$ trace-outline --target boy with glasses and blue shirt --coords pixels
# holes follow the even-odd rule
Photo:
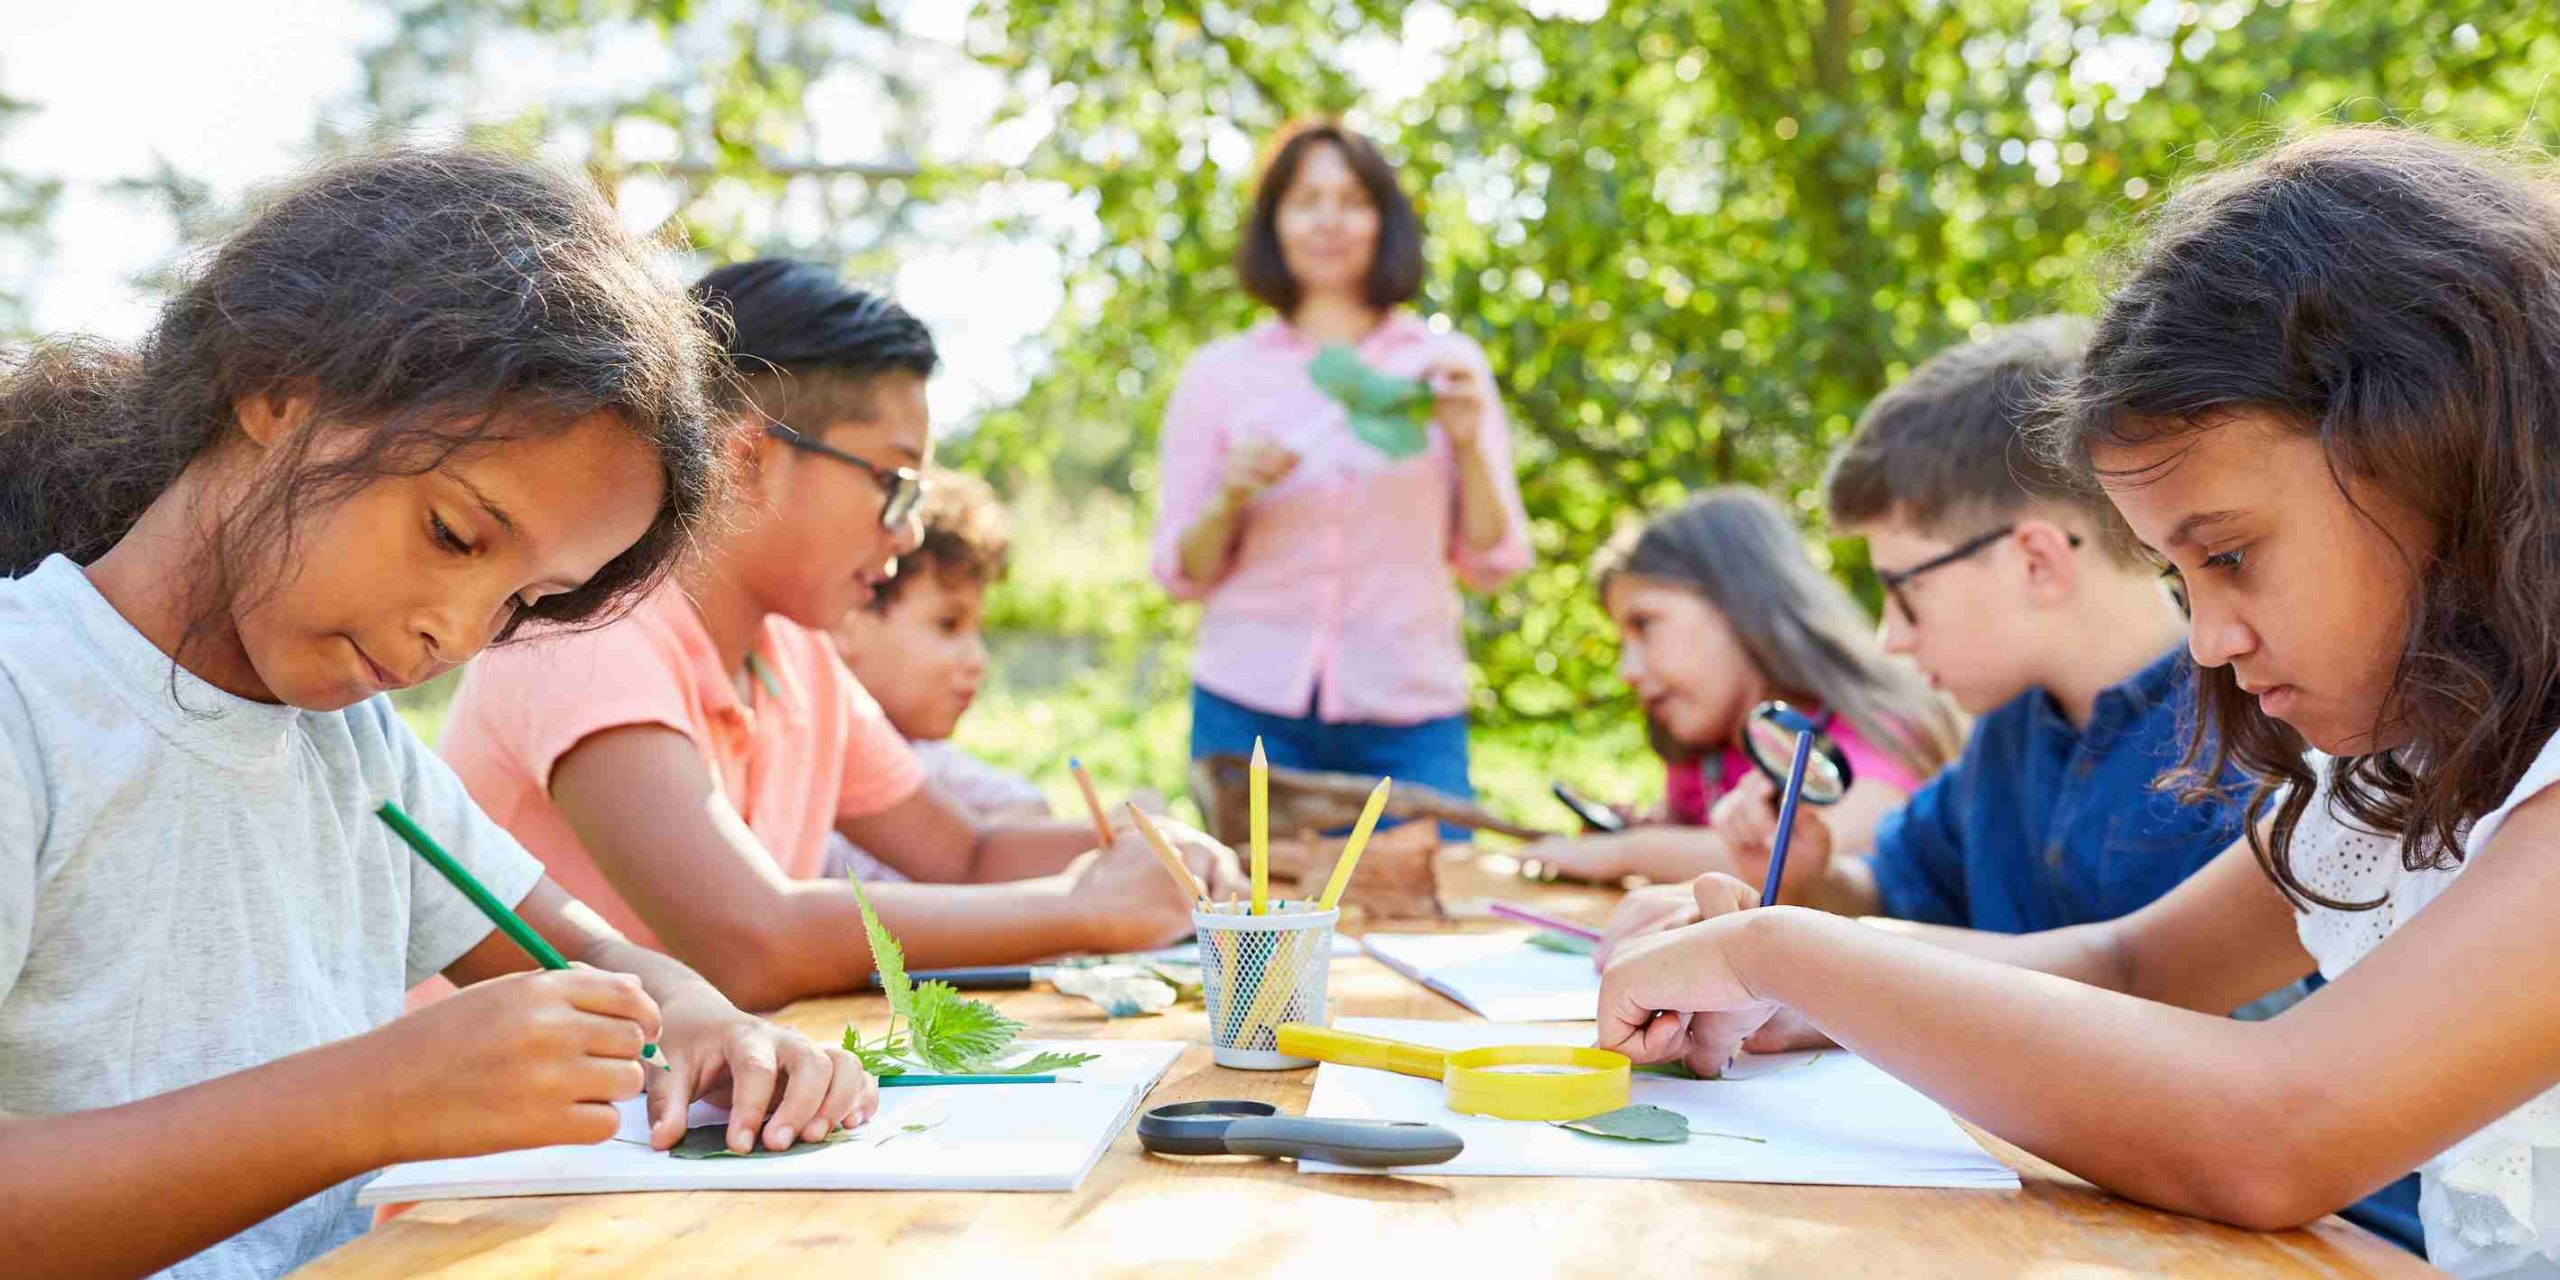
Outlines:
[[[1949,928],[2025,934],[2121,917],[2151,903],[2241,838],[2246,782],[2235,772],[2224,779],[2224,802],[2191,806],[2154,783],[2182,767],[2187,737],[2179,719],[2192,704],[2183,613],[2109,502],[2056,473],[2023,440],[2047,392],[2072,376],[2085,340],[2085,324],[2058,316],[2011,326],[1931,359],[1871,404],[1826,476],[1826,496],[1834,528],[1864,538],[1887,598],[1881,645],[1909,659],[1976,721],[1960,758],[1877,826],[1871,856],[1834,858],[1820,813],[1799,807],[1782,898],[1842,914]],[[1711,822],[1739,863],[1731,874],[1760,881],[1777,824],[1770,786],[1756,776],[1718,803]],[[1619,907],[1599,954],[1604,959],[1627,938],[1696,919],[1687,884],[1640,890]],[[2419,1249],[2414,1177],[2376,1194],[2345,1215],[2411,1249]]]
[[[932,446],[924,386],[938,359],[928,330],[905,310],[815,264],[768,259],[716,269],[695,287],[736,375],[720,394],[735,429],[736,499],[670,584],[609,626],[488,653],[467,675],[438,745],[478,802],[580,896],[633,939],[686,959],[743,1008],[859,989],[872,970],[855,890],[822,874],[831,835],[864,847],[909,882],[868,884],[869,897],[914,966],[1003,964],[1070,953],[1143,950],[1189,933],[1189,905],[1129,823],[1099,850],[1092,823],[980,818],[928,780],[911,747],[839,657],[828,631],[882,587],[921,537],[917,514]],[[1178,824],[1164,823],[1200,876],[1220,893],[1242,885],[1232,853]]]

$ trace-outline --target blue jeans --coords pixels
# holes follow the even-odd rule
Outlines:
[[[1196,686],[1192,696],[1191,759],[1223,754],[1249,755],[1256,737],[1262,738],[1269,763],[1282,767],[1384,776],[1425,785],[1462,799],[1473,799],[1468,763],[1467,720],[1463,714],[1406,725],[1322,722],[1311,708],[1303,717],[1280,716],[1247,707]],[[1442,839],[1463,842],[1472,838],[1468,830],[1443,823]]]

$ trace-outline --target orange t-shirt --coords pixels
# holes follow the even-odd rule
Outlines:
[[[560,758],[593,734],[631,725],[662,725],[686,736],[777,867],[788,876],[807,879],[822,874],[827,836],[838,820],[878,813],[908,799],[924,784],[921,763],[823,635],[776,616],[767,618],[755,651],[753,701],[744,704],[691,603],[670,583],[610,627],[531,641],[486,653],[469,665],[438,745],[476,802],[544,863],[552,879],[635,941],[656,947],[657,939],[604,876],[547,793],[551,772]]]

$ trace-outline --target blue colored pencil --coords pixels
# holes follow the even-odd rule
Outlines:
[[[1827,712],[1819,721],[1798,733],[1778,818],[1778,825],[1760,903],[1763,908],[1777,904],[1794,822],[1817,732],[1829,718]]]

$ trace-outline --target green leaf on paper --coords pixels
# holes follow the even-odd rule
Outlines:
[[[799,1142],[781,1151],[768,1150],[759,1142],[746,1153],[731,1152],[727,1144],[728,1127],[725,1122],[691,1127],[682,1140],[668,1152],[672,1158],[689,1160],[778,1158],[809,1153],[850,1139],[855,1131],[844,1129],[833,1130],[826,1138],[813,1142]]]
[[[1719,1138],[1765,1144],[1765,1138],[1692,1129],[1682,1113],[1649,1104],[1634,1104],[1616,1110],[1578,1120],[1549,1122],[1556,1126],[1592,1136],[1618,1140],[1663,1143],[1685,1142],[1694,1136]]]
[[[1596,944],[1589,939],[1550,930],[1532,934],[1526,940],[1528,945],[1549,951],[1578,956],[1589,956],[1593,954]]]
[[[1046,1052],[1007,1067],[996,1063],[1012,1049],[1023,1026],[984,1001],[964,997],[951,984],[935,981],[912,984],[903,967],[903,950],[878,919],[856,881],[857,902],[892,1018],[876,1039],[865,1038],[856,1026],[848,1025],[841,1042],[876,1078],[902,1075],[919,1065],[936,1074],[1045,1074],[1091,1062],[1099,1055]]]

